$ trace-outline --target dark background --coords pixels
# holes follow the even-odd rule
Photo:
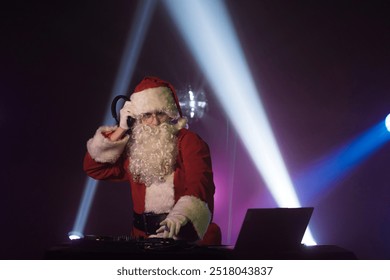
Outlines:
[[[41,259],[46,249],[66,241],[68,232],[72,229],[86,181],[82,166],[86,142],[102,123],[118,70],[138,1],[19,1],[1,8],[0,76],[1,180],[1,259]],[[318,159],[382,121],[390,111],[390,72],[389,3],[385,1],[230,1],[226,3],[288,168],[293,177]],[[158,2],[132,79],[129,92],[144,75],[157,75],[181,89],[189,84],[206,91],[209,104],[205,117],[190,126],[209,143],[212,153],[217,188],[215,218],[223,230],[225,244],[234,244],[245,209],[249,207],[272,207],[276,206],[241,142],[234,133],[211,89],[206,77],[202,74],[161,2]],[[317,243],[338,245],[354,252],[360,259],[390,259],[390,198],[389,145],[386,144],[313,201],[307,201],[316,208],[311,221],[311,228]],[[99,183],[85,230],[86,234],[127,234],[130,227],[131,209],[130,194],[127,184]],[[233,229],[228,230],[229,209],[232,213]],[[233,193],[234,200],[230,206],[226,201]]]

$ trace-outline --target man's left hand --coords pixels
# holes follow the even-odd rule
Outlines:
[[[162,233],[163,233],[163,238],[172,238],[176,237],[179,233],[181,228],[188,222],[188,218],[186,216],[178,214],[174,214],[172,215],[168,215],[167,218],[160,223],[161,227],[156,231],[157,234]]]

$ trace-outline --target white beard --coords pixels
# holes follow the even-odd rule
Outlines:
[[[154,183],[158,183],[165,182],[166,176],[173,173],[177,154],[177,139],[176,135],[178,130],[175,126],[167,123],[163,123],[158,126],[154,126],[144,125],[140,123],[136,123],[132,131],[130,149],[130,164],[129,168],[134,180],[143,183],[148,187]]]

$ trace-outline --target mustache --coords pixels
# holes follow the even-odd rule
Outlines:
[[[161,133],[166,132],[173,134],[174,134],[178,131],[177,128],[175,128],[174,124],[166,123],[162,123],[158,125],[157,125],[140,124],[142,123],[135,125],[132,130],[134,136],[134,134],[144,133],[152,135],[157,135]]]

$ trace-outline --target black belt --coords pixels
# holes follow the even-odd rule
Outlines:
[[[147,235],[156,234],[157,229],[161,228],[160,224],[167,216],[167,214],[157,214],[148,212],[148,213],[139,214],[135,212],[133,214],[133,226],[138,229],[145,232]]]

